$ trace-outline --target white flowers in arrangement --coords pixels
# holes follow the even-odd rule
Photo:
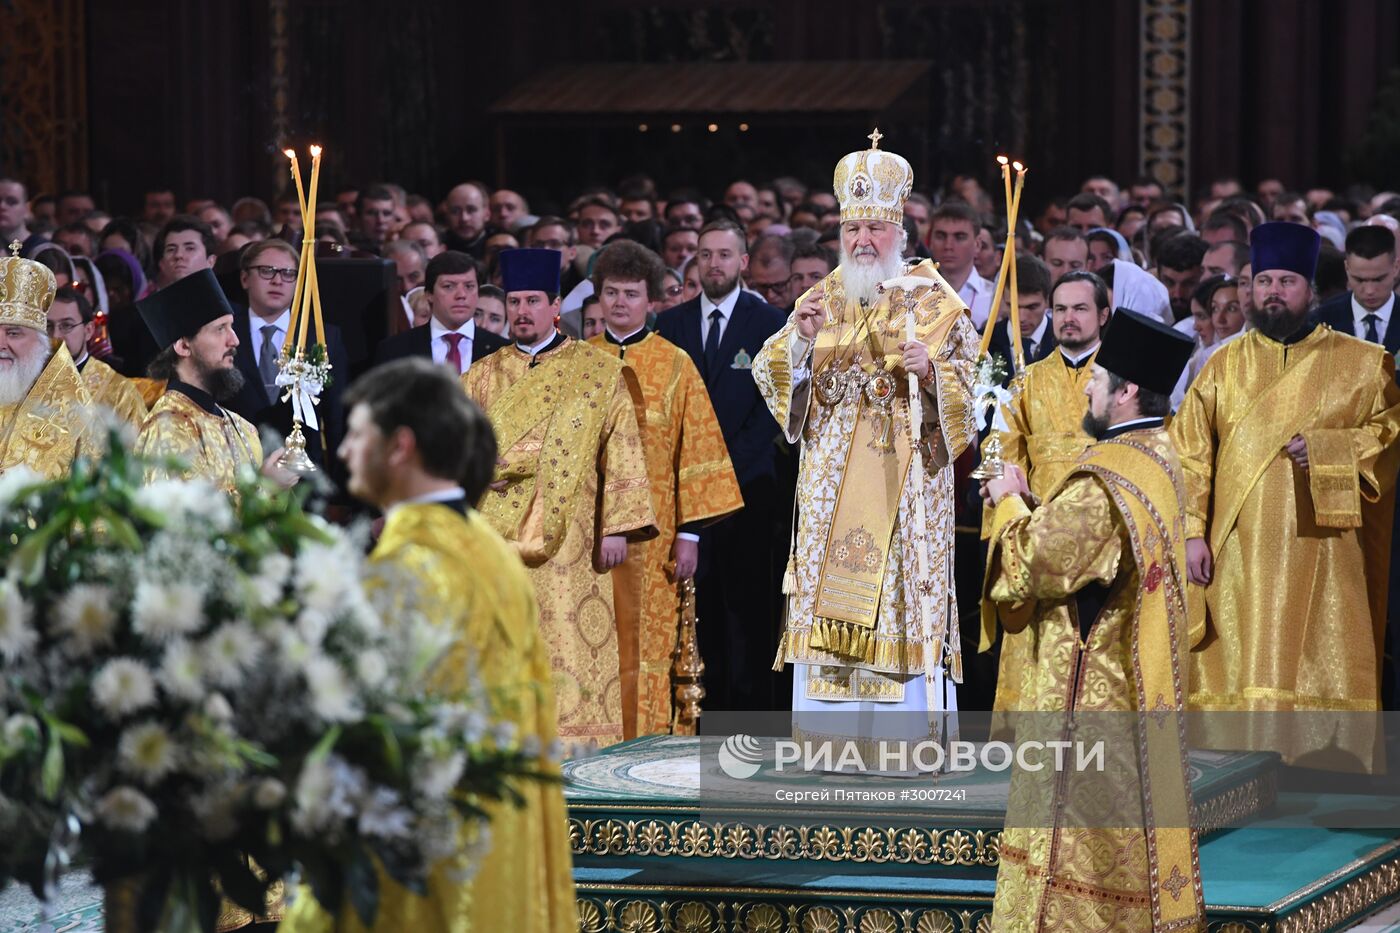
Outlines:
[[[1004,358],[995,354],[984,354],[978,360],[974,369],[972,394],[979,431],[987,429],[989,424],[994,431],[1005,431],[1010,430],[1001,408],[1012,400],[1014,394],[1003,386],[1007,373],[1007,365]]]
[[[453,634],[410,612],[384,617],[362,587],[362,548],[346,534],[302,512],[296,495],[260,485],[251,475],[233,500],[203,482],[168,481],[141,486],[143,467],[114,441],[104,461],[79,461],[69,479],[50,483],[12,469],[0,477],[0,829],[0,884],[19,879],[45,899],[58,881],[53,870],[81,851],[102,883],[134,876],[141,884],[139,923],[154,930],[171,911],[212,920],[220,895],[260,913],[270,884],[297,870],[327,907],[349,902],[369,924],[378,905],[368,866],[377,861],[393,879],[421,894],[431,865],[453,856],[455,870],[470,870],[469,840],[487,839],[483,803],[516,798],[513,782],[542,779],[539,742],[490,720],[488,698],[472,690],[453,695],[427,693],[433,666],[450,644]]]

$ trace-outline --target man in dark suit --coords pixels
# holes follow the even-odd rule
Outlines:
[[[1345,262],[1349,291],[1321,304],[1314,313],[1316,319],[1338,331],[1382,345],[1394,355],[1400,347],[1400,325],[1397,321],[1395,290],[1397,276],[1395,235],[1384,226],[1362,226],[1350,231],[1345,242]],[[1400,523],[1400,501],[1396,502],[1389,536],[1392,540],[1389,583],[1388,618],[1381,682],[1383,709],[1400,710],[1400,630],[1400,550],[1393,545],[1394,527]]]
[[[771,669],[781,625],[781,570],[787,555],[776,553],[776,526],[784,512],[779,503],[775,444],[780,432],[751,376],[752,361],[765,341],[785,323],[785,313],[739,288],[748,260],[744,231],[730,220],[712,222],[701,231],[696,258],[701,275],[702,295],[658,315],[656,332],[688,352],[705,381],[744,497],[743,510],[702,530],[696,585],[700,648],[707,668],[705,709],[744,710],[771,708],[776,701],[776,676]]]
[[[242,389],[224,405],[261,428],[265,427],[284,437],[292,431],[293,416],[291,403],[280,399],[281,390],[276,385],[277,359],[291,324],[291,306],[300,257],[296,249],[285,241],[271,238],[248,245],[240,258],[241,283],[247,295],[248,307],[235,307],[234,328],[239,340],[234,363],[244,377]],[[344,432],[343,391],[350,378],[348,357],[338,328],[327,323],[325,330],[332,380],[321,395],[316,410],[319,428],[303,427],[308,455],[339,485],[343,485],[343,471],[335,452]],[[309,325],[309,339],[314,340],[314,323]]]
[[[412,356],[426,357],[439,364],[454,368],[458,376],[466,372],[473,362],[508,344],[504,338],[476,326],[474,320],[481,274],[480,265],[472,256],[449,249],[432,258],[425,269],[424,286],[432,310],[429,322],[384,340],[375,354],[375,364]]]
[[[1026,365],[1045,359],[1058,345],[1050,315],[1051,271],[1044,262],[1034,256],[1019,256],[1017,260],[1016,277],[1023,352]],[[1003,290],[1003,305],[998,314],[998,320],[989,345],[989,352],[1000,356],[1008,362],[1008,374],[1015,373],[1014,360],[1009,338],[1009,290]]]

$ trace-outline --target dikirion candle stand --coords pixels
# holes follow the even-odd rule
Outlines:
[[[980,480],[1000,477],[1004,471],[1000,433],[1008,428],[1000,407],[1010,401],[1023,385],[1025,364],[1020,324],[1016,266],[1016,232],[1020,201],[1027,167],[1002,154],[996,158],[1002,173],[1007,209],[1007,235],[1002,262],[992,303],[981,341],[973,391],[979,430],[987,428],[990,414],[991,431],[981,463],[971,476]],[[1003,294],[1009,283],[1010,307],[1008,334],[1015,365],[1015,373],[1009,390],[1001,386],[1005,373],[1005,361],[990,354],[989,345],[999,312]],[[1017,174],[1013,193],[1011,179],[1012,167]]]
[[[328,358],[314,251],[315,241],[315,207],[317,200],[322,152],[321,146],[311,145],[312,164],[309,199],[304,192],[298,160],[294,149],[286,149],[301,211],[303,238],[287,336],[278,357],[279,372],[275,383],[285,392],[281,400],[290,400],[293,412],[293,429],[285,440],[285,451],[277,465],[297,474],[313,473],[318,469],[307,453],[303,425],[319,431],[316,409],[320,395],[331,378],[331,366]],[[315,319],[315,341],[308,346],[309,323]]]

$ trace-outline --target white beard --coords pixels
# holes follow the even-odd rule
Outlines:
[[[45,367],[50,359],[51,351],[48,340],[40,341],[39,348],[31,357],[25,358],[16,357],[7,351],[0,351],[0,354],[15,360],[12,365],[0,367],[0,405],[9,406],[22,402]]]
[[[847,300],[859,302],[863,300],[872,306],[876,304],[879,296],[878,287],[882,282],[900,275],[905,271],[905,261],[898,252],[878,259],[875,263],[858,262],[848,253],[843,245],[841,257],[842,280]]]

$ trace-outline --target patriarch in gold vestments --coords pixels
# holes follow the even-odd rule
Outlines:
[[[1379,670],[1385,618],[1394,485],[1400,457],[1400,390],[1395,386],[1393,358],[1381,347],[1339,333],[1308,318],[1320,238],[1301,224],[1269,223],[1256,228],[1252,236],[1253,306],[1248,315],[1253,328],[1213,354],[1186,394],[1171,429],[1186,472],[1190,571],[1208,621],[1206,641],[1193,656],[1189,701],[1195,710],[1236,713],[1232,716],[1201,716],[1193,744],[1280,752],[1289,763],[1335,770],[1370,770],[1383,767],[1374,713],[1379,710]]]
[[[795,536],[784,587],[788,595],[787,621],[775,664],[794,663],[795,731],[868,740],[917,735],[919,715],[955,709],[953,683],[961,679],[961,656],[953,584],[953,461],[976,437],[970,390],[977,339],[965,305],[929,261],[908,268],[904,261],[903,205],[912,187],[912,171],[906,159],[878,148],[879,130],[870,135],[876,148],[850,153],[836,167],[833,185],[841,206],[842,263],[800,298],[789,322],[766,342],[752,365],[754,380],[789,442],[801,445]],[[917,376],[922,417],[920,450],[914,450],[908,374]],[[887,737],[862,725],[875,710],[910,715],[882,717],[884,723],[902,720]],[[914,340],[905,336],[912,316]]]
[[[47,314],[49,331],[52,336],[65,344],[90,394],[92,403],[99,411],[106,410],[122,423],[139,430],[148,412],[144,398],[135,383],[118,373],[106,363],[90,355],[88,349],[94,330],[94,311],[86,296],[69,285],[58,290]]]
[[[232,397],[242,385],[242,376],[234,362],[238,339],[233,327],[233,311],[211,270],[204,269],[182,278],[139,302],[137,306],[149,330],[163,349],[149,367],[152,377],[168,384],[143,423],[135,451],[155,461],[147,470],[147,481],[169,475],[173,469],[184,477],[199,477],[232,494],[241,468],[257,471],[264,466],[262,446],[255,427],[239,415],[221,406],[218,400]],[[296,479],[272,466],[276,454],[268,460],[265,471],[288,486]],[[172,467],[169,462],[178,460],[181,466]]]
[[[1016,465],[1027,477],[1031,495],[1040,502],[1057,486],[1092,441],[1083,424],[1085,390],[1103,330],[1110,317],[1109,293],[1103,281],[1092,272],[1070,272],[1050,288],[1048,269],[1029,267],[1031,286],[1043,275],[1050,304],[1051,324],[1057,344],[1056,351],[1025,368],[1020,389],[1002,409],[1008,428],[1000,433],[1004,462]],[[1020,710],[1019,684],[1030,653],[1029,634],[1002,632],[994,711]],[[979,651],[989,651],[995,637],[995,609],[984,601]],[[983,517],[983,537],[989,535],[992,509],[986,508]],[[1018,286],[1024,291],[1028,279],[1018,267]]]
[[[533,586],[514,548],[497,534],[473,506],[490,479],[496,448],[490,425],[451,374],[423,359],[406,359],[380,366],[353,385],[345,398],[350,413],[341,455],[348,468],[351,493],[385,512],[385,524],[370,559],[368,587],[374,602],[395,609],[384,616],[390,619],[410,611],[451,629],[456,637],[448,654],[433,671],[433,688],[457,693],[471,687],[473,674],[489,695],[494,717],[514,724],[520,737],[535,736],[545,748],[557,738],[548,649],[541,638]],[[461,878],[465,855],[451,857],[431,871],[426,897],[408,891],[379,870],[379,908],[373,929],[385,933],[460,933],[510,930],[519,933],[573,933],[578,929],[565,804],[559,783],[529,782],[517,786],[523,805],[495,804],[490,807],[490,848],[479,858],[470,881]],[[342,906],[336,919],[303,890],[280,928],[291,933],[355,932],[365,929],[353,907]],[[545,763],[546,772],[558,778],[557,764]]]
[[[646,329],[651,299],[661,295],[664,267],[659,257],[639,244],[624,240],[605,247],[595,263],[593,278],[606,329],[588,343],[624,362],[637,376],[643,401],[642,436],[658,537],[629,549],[627,560],[612,572],[620,632],[636,631],[636,642],[619,647],[627,671],[629,652],[638,657],[636,684],[623,684],[624,719],[627,737],[670,731],[673,719],[672,654],[678,639],[679,603],[678,582],[694,577],[698,554],[698,531],[702,525],[737,511],[744,504],[718,421],[698,369],[684,350]]]
[[[18,257],[19,243],[11,243],[11,255],[0,259],[0,472],[22,466],[49,480],[66,476],[74,459],[83,452],[92,452],[101,442],[100,429],[91,409],[91,398],[65,345],[52,346],[47,336],[47,314],[56,294],[56,281],[51,270],[39,263]]]
[[[1191,628],[1186,608],[1185,510],[1182,469],[1164,426],[1171,391],[1193,352],[1193,341],[1156,320],[1120,308],[1104,337],[1087,389],[1086,429],[1098,440],[1035,508],[1024,472],[1014,465],[983,487],[993,510],[986,588],[1007,629],[1030,635],[1015,725],[1018,750],[1001,841],[992,922],[995,933],[1205,931],[1205,920],[1189,786],[1184,717],[1187,653],[1202,631]],[[1078,767],[1078,750],[1056,763],[1053,755],[1037,753],[1035,741],[1102,746],[1101,769]]]
[[[500,450],[495,477],[480,509],[493,528],[514,544],[535,585],[544,640],[550,652],[562,739],[572,742],[607,746],[624,738],[622,682],[636,679],[636,669],[622,671],[619,638],[635,644],[636,632],[619,632],[611,570],[624,562],[630,545],[656,536],[640,430],[641,398],[634,374],[617,358],[557,332],[560,258],[556,250],[506,250],[500,256],[513,344],[479,360],[461,377],[467,394],[484,408],[494,428]]]

